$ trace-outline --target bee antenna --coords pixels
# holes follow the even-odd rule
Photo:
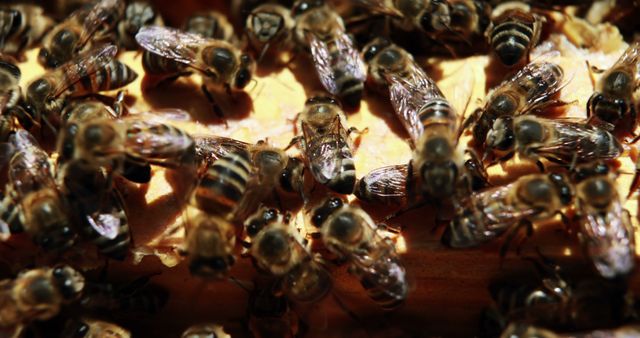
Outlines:
[[[250,294],[253,290],[254,288],[253,283],[249,282],[243,282],[232,276],[229,276],[228,279],[234,284],[246,292]],[[244,285],[247,284],[248,284],[252,287],[250,288]]]
[[[255,61],[259,64],[260,64],[267,51],[269,50],[270,46],[270,42],[267,42],[263,47],[261,50],[257,60]]]

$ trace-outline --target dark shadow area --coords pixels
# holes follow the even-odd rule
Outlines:
[[[381,119],[386,123],[390,130],[400,138],[409,140],[409,135],[399,120],[389,100],[389,96],[380,94],[380,93],[370,90],[372,91],[366,91],[366,94],[363,99],[367,103],[370,113]]]

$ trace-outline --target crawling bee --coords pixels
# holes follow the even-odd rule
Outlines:
[[[84,278],[79,272],[68,266],[59,266],[51,268],[40,268],[23,271],[14,279],[7,279],[0,281],[0,307],[2,315],[0,319],[0,333],[7,337],[18,337],[24,326],[35,320],[47,320],[57,315],[60,311],[61,307],[78,299],[83,291],[85,284]]]
[[[196,189],[192,199],[198,208],[212,214],[243,220],[257,209],[260,203],[274,193],[279,192],[303,194],[304,184],[304,165],[299,160],[289,157],[283,150],[268,145],[262,141],[254,145],[231,139],[220,137],[196,138],[196,156],[205,170]]]
[[[628,319],[625,313],[628,309],[626,287],[619,283],[598,279],[582,279],[571,283],[562,277],[557,266],[554,272],[548,271],[543,273],[542,280],[531,283],[514,282],[511,278],[507,280],[495,282],[489,287],[495,304],[494,308],[503,323],[519,321],[525,321],[531,324],[559,330],[588,330],[603,327],[610,327],[624,323]]]
[[[97,40],[104,39],[110,30],[113,29],[122,16],[124,11],[124,3],[119,0],[101,0],[88,11],[80,9],[75,12],[67,19],[54,27],[43,39],[43,45],[38,55],[38,61],[46,68],[56,68],[72,60],[77,53],[85,50],[85,46],[91,48],[89,43],[93,40]]]
[[[185,252],[188,258],[188,264],[190,272],[194,275],[206,278],[221,279],[225,278],[235,261],[234,251],[236,239],[235,231],[233,225],[224,218],[218,217],[199,210],[190,215],[189,225],[186,230],[185,248]]]
[[[535,13],[531,13],[528,8],[523,8],[521,3],[515,2],[516,6],[510,6],[514,3],[506,3],[503,7],[498,7],[493,11],[491,19],[491,24],[486,31],[486,37],[491,48],[502,64],[510,67],[520,63],[524,60],[528,62],[530,50],[537,45],[539,41],[543,23],[545,18]]]
[[[284,290],[291,299],[301,302],[315,302],[322,298],[331,290],[332,284],[330,275],[306,248],[300,235],[290,224],[282,221],[276,210],[263,208],[245,222],[245,228],[251,239],[251,245],[250,252],[257,265],[260,269],[283,279]]]
[[[77,123],[68,123],[58,138],[57,150],[66,158],[74,160],[83,160],[97,167],[100,166],[108,168],[122,175],[126,161],[143,166],[147,164],[152,164],[174,169],[179,168],[188,169],[194,167],[195,155],[195,145],[192,137],[182,130],[157,120],[147,119],[131,116],[130,118],[117,120],[110,118],[91,119]]]
[[[52,19],[45,15],[42,8],[36,5],[20,4],[7,5],[0,8],[0,51],[18,58],[22,60],[24,50],[30,48],[41,39],[54,23]]]
[[[85,318],[78,320],[70,320],[65,326],[61,336],[63,338],[99,338],[103,337],[110,338],[130,338],[131,334],[129,331],[113,323],[103,321],[94,319]]]
[[[580,121],[546,119],[529,115],[523,115],[514,117],[500,117],[494,122],[492,130],[487,134],[487,152],[502,160],[510,158],[515,154],[533,161],[542,169],[545,168],[539,160],[542,158],[564,166],[580,163],[591,162],[595,160],[609,161],[618,158],[622,153],[622,146],[612,134],[604,130]]]
[[[79,55],[67,63],[53,70],[47,71],[45,75],[31,82],[25,90],[23,101],[24,112],[17,117],[26,129],[34,125],[39,126],[44,122],[51,126],[50,119],[57,117],[63,109],[65,99],[70,93],[70,88],[85,88],[77,83],[83,79],[91,83],[95,83],[92,77],[111,61],[117,52],[117,48],[112,45],[108,45],[95,48]],[[110,79],[110,75],[110,74],[103,78]]]
[[[351,270],[359,278],[369,297],[385,309],[394,309],[400,306],[406,298],[408,291],[408,283],[405,269],[398,256],[390,239],[382,237],[369,215],[360,208],[346,204],[341,198],[332,197],[327,199],[320,205],[311,211],[311,221],[314,226],[320,229],[324,244],[337,254],[348,259],[351,264]]]
[[[74,243],[76,235],[72,228],[68,215],[66,203],[58,191],[50,164],[48,155],[39,145],[32,135],[24,130],[19,130],[11,136],[8,144],[10,149],[8,155],[8,174],[7,193],[19,209],[18,215],[11,213],[13,217],[18,216],[24,229],[32,238],[34,242],[46,250],[63,250],[68,248]],[[14,221],[7,219],[5,223],[10,224]],[[7,215],[6,211],[2,211],[3,215]]]
[[[587,107],[587,116],[590,121],[595,120],[599,126],[617,126],[623,118],[629,118],[631,123],[628,126],[630,132],[633,133],[636,125],[637,115],[633,98],[633,94],[640,83],[640,77],[637,70],[638,65],[640,61],[640,43],[632,43],[625,51],[612,67],[606,71],[597,83],[595,91],[588,100]]]
[[[562,174],[552,173],[550,174],[534,174],[521,177],[513,183],[503,186],[490,188],[480,192],[474,193],[467,198],[460,201],[460,205],[456,207],[455,214],[442,237],[442,241],[445,245],[456,248],[464,248],[477,246],[494,239],[510,229],[516,232],[522,227],[530,228],[533,221],[549,219],[560,213],[572,200],[572,191],[569,181]],[[507,247],[505,245],[501,253],[504,254]]]
[[[285,7],[278,4],[267,3],[259,6],[253,9],[247,18],[245,24],[248,40],[250,45],[257,55],[256,59],[260,62],[267,53],[274,55],[274,57],[282,55],[284,51],[290,51],[292,48],[292,35],[294,24],[290,11]]]
[[[263,338],[274,337],[291,338],[296,337],[299,332],[299,320],[295,312],[290,308],[289,301],[286,296],[277,294],[277,285],[269,285],[254,289],[251,294],[248,307],[249,317],[249,329],[255,338]]]
[[[346,119],[339,103],[334,99],[328,96],[314,96],[306,100],[304,109],[298,118],[297,132],[303,134],[291,141],[300,145],[304,152],[307,165],[316,181],[341,194],[349,194],[353,192],[356,179],[354,162],[352,158],[351,143],[349,133],[356,129],[345,130]]]
[[[117,33],[119,45],[128,50],[135,50],[139,48],[139,46],[135,39],[135,35],[137,34],[141,27],[149,25],[163,25],[162,17],[155,7],[149,3],[142,1],[133,1],[128,3],[125,9],[123,18],[118,22],[116,31]]]
[[[184,32],[176,29],[157,26],[146,26],[141,29],[136,36],[138,43],[146,50],[163,57],[183,64],[198,71],[203,74],[206,84],[222,86],[229,92],[233,90],[242,90],[251,81],[253,70],[255,65],[251,58],[226,41],[214,39],[207,39],[197,34]],[[147,65],[158,73],[172,74],[181,70],[171,69],[164,69],[164,66],[174,68],[169,63],[163,62]]]
[[[299,0],[294,3],[291,13],[295,22],[293,37],[298,45],[309,49],[318,75],[322,84],[327,91],[341,100],[345,105],[354,107],[358,106],[362,97],[366,72],[365,66],[361,57],[351,38],[347,35],[342,18],[323,1],[313,0]]]
[[[614,175],[605,164],[598,163],[579,167],[573,172],[573,179],[575,183],[577,215],[579,217],[580,231],[587,254],[591,258],[598,273],[605,278],[611,278],[628,275],[633,269],[635,265],[635,253],[634,230],[629,213],[624,209],[616,188]]]
[[[398,27],[405,30],[411,30],[418,29],[433,38],[450,29],[452,21],[450,5],[446,2],[435,0],[358,0],[357,3],[367,8],[372,12],[387,15],[393,18]]]
[[[199,325],[195,325],[188,328],[182,333],[181,338],[203,338],[207,337],[218,338],[231,338],[231,336],[224,331],[223,325],[215,324],[201,324]]]
[[[505,338],[517,337],[520,338],[590,338],[594,337],[607,338],[619,338],[632,337],[640,335],[640,327],[636,325],[628,325],[613,329],[596,330],[592,331],[566,334],[558,333],[539,327],[524,323],[511,323],[504,331],[500,337]]]
[[[477,109],[465,124],[473,123],[472,136],[477,146],[482,149],[486,140],[487,134],[498,117],[505,116],[515,116],[543,110],[545,108],[558,103],[558,101],[551,99],[562,89],[564,72],[561,67],[554,63],[543,61],[535,61],[528,64],[510,78],[504,81],[490,92],[485,101],[484,107]]]

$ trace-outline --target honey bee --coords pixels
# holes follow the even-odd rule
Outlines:
[[[227,91],[236,90],[242,90],[251,80],[255,64],[251,58],[226,41],[205,38],[197,34],[184,32],[176,29],[157,26],[146,26],[141,29],[136,36],[138,43],[146,50],[163,57],[183,64],[202,73],[207,84],[223,86]],[[163,64],[154,64],[154,66],[166,66],[167,62]]]
[[[385,309],[394,309],[400,306],[405,301],[408,291],[408,283],[405,269],[396,252],[394,245],[389,238],[383,238],[370,216],[360,208],[346,204],[341,198],[332,197],[327,199],[319,206],[311,211],[311,221],[314,226],[320,229],[324,244],[332,251],[339,255],[348,259],[351,264],[351,271],[359,278],[369,297]]]
[[[23,100],[24,112],[18,115],[18,119],[25,128],[35,125],[40,126],[42,122],[47,123],[51,126],[49,119],[59,115],[64,105],[64,100],[69,93],[69,88],[85,88],[85,86],[80,86],[77,82],[84,80],[94,84],[96,80],[91,80],[91,77],[111,61],[117,52],[117,48],[112,45],[98,47],[77,56],[72,60],[56,69],[50,70],[41,77],[31,82],[26,89]],[[110,74],[105,77],[103,73],[102,79],[110,79]]]
[[[263,338],[274,337],[291,338],[296,337],[299,332],[299,320],[295,312],[290,309],[289,301],[285,295],[279,295],[275,289],[278,285],[267,285],[253,290],[249,299],[249,304],[248,308],[249,316],[249,329],[255,338]]]
[[[21,95],[21,90],[19,83],[21,76],[21,72],[19,68],[11,58],[4,55],[0,54],[0,114],[10,110],[16,105]]]
[[[179,168],[188,169],[194,166],[195,156],[195,145],[191,136],[182,130],[156,120],[133,117],[116,121],[110,118],[92,119],[75,124],[70,124],[62,131],[67,134],[59,136],[57,150],[67,158],[87,161],[95,166],[100,166],[112,169],[119,173],[123,173],[123,165],[127,161],[143,165],[148,163],[174,169]]]
[[[637,67],[640,60],[640,43],[632,43],[625,51],[612,67],[606,71],[596,85],[596,89],[589,99],[587,105],[587,114],[589,122],[595,118],[599,125],[604,126],[615,126],[619,124],[621,120],[628,117],[631,122],[628,126],[630,132],[633,133],[636,125],[637,114],[633,100],[633,94],[638,86],[640,79],[637,72]]]
[[[36,5],[20,4],[13,4],[0,8],[0,51],[22,59],[24,50],[29,48],[39,41],[42,37],[54,24],[53,20],[44,14],[42,8]]]
[[[492,127],[496,119],[502,116],[515,116],[543,110],[545,108],[558,103],[558,101],[551,99],[563,88],[563,79],[564,73],[561,67],[554,63],[543,61],[535,61],[528,64],[510,78],[504,81],[490,92],[483,107],[475,111],[465,124],[473,122],[473,138],[476,145],[482,148],[486,139],[487,134]]]
[[[205,138],[196,138],[196,156],[205,167],[205,172],[202,176],[192,198],[193,204],[203,211],[217,215],[243,220],[256,210],[261,202],[271,194],[280,191],[287,193],[299,193],[302,197],[304,186],[304,165],[298,160],[290,157],[281,149],[270,146],[261,141],[254,145],[223,137],[207,137]]]
[[[292,49],[292,35],[294,22],[289,9],[279,4],[267,3],[254,8],[248,16],[245,23],[247,37],[250,45],[258,55],[256,58],[259,63],[267,53],[280,54],[284,51]]]
[[[484,33],[491,22],[491,6],[484,1],[478,0],[448,0],[450,20],[450,28],[467,41],[470,41],[472,37],[480,36]]]
[[[537,45],[539,41],[543,22],[546,20],[541,16],[519,6],[510,6],[511,3],[507,3],[504,7],[499,7],[493,10],[490,24],[486,31],[486,37],[491,48],[502,64],[510,67],[520,63],[524,60],[528,62],[530,50]]]
[[[54,27],[43,39],[43,46],[40,50],[38,57],[38,61],[46,68],[55,68],[72,60],[77,53],[83,51],[90,41],[104,39],[109,31],[114,28],[124,13],[124,3],[119,0],[101,0],[90,9],[88,13],[85,9],[80,9],[72,14],[69,18]]]
[[[315,96],[307,99],[303,112],[298,117],[297,131],[303,135],[293,139],[292,144],[300,144],[305,156],[305,160],[313,176],[318,183],[325,185],[334,191],[343,194],[349,194],[353,192],[356,179],[354,162],[352,158],[351,143],[349,136],[351,130],[345,130],[346,119],[339,103],[330,96]]]
[[[186,21],[183,26],[183,30],[186,32],[197,34],[205,38],[220,40],[231,42],[234,38],[234,29],[230,22],[228,21],[226,16],[219,12],[213,11],[208,11],[191,15]]]
[[[130,338],[131,334],[129,331],[113,323],[103,321],[94,319],[85,318],[80,320],[72,320],[67,323],[61,335],[62,338]]]
[[[374,13],[378,13],[390,16],[394,20],[398,27],[404,30],[410,30],[417,29],[425,33],[431,37],[435,37],[439,34],[449,30],[451,26],[451,7],[447,2],[435,0],[422,0],[418,1],[414,0],[358,0],[357,3],[367,8]]]
[[[188,264],[190,272],[194,275],[206,278],[221,279],[225,278],[235,261],[234,251],[236,239],[235,231],[233,225],[224,218],[198,210],[189,216],[189,226],[186,231],[185,252],[188,258]]]
[[[527,115],[512,117],[500,117],[495,121],[492,129],[487,135],[487,152],[497,158],[508,159],[516,153],[520,156],[533,161],[541,168],[545,168],[540,161],[540,158],[565,166],[597,160],[607,161],[617,159],[622,153],[622,146],[612,134],[607,131],[580,121],[548,119]]]
[[[14,279],[7,279],[0,281],[0,314],[0,335],[11,337],[18,337],[24,326],[35,320],[47,320],[57,315],[63,305],[73,302],[79,298],[85,286],[85,279],[79,272],[68,266],[63,265],[51,268],[40,268],[23,271]]]
[[[358,106],[363,95],[364,81],[366,77],[366,69],[364,63],[353,42],[346,32],[342,18],[323,1],[313,0],[299,0],[294,3],[291,13],[295,22],[293,36],[298,45],[310,50],[318,76],[324,88],[333,95],[338,97],[345,105],[353,107]]]
[[[634,230],[629,212],[624,209],[616,188],[615,177],[606,164],[598,164],[580,166],[574,171],[573,178],[575,183],[577,215],[579,217],[580,231],[587,254],[591,258],[598,273],[605,278],[614,278],[618,276],[626,276],[632,271],[635,265],[635,255]]]
[[[210,323],[212,324],[205,324],[195,325],[188,328],[182,333],[181,338],[231,338],[231,336],[224,331],[223,325],[216,324]]]
[[[268,209],[263,207],[245,221],[245,228],[247,233],[251,238],[251,245],[250,252],[257,265],[260,269],[283,279],[284,290],[291,299],[301,302],[315,302],[324,297],[332,289],[331,276],[307,249],[299,233],[289,224],[282,217],[275,209]]]
[[[497,282],[490,285],[490,290],[496,306],[495,310],[503,322],[525,321],[531,324],[561,330],[588,330],[603,327],[611,327],[625,322],[629,305],[626,299],[627,295],[626,288],[622,283],[597,279],[584,279],[571,283],[562,277],[557,266],[553,274],[545,273],[541,281],[530,283],[515,282],[511,280]]]
[[[552,173],[550,174],[534,174],[520,177],[516,182],[503,186],[489,188],[483,191],[471,194],[468,198],[461,200],[455,211],[453,218],[442,237],[442,241],[445,245],[455,248],[464,248],[477,246],[492,240],[511,229],[514,233],[522,227],[530,228],[533,221],[549,219],[561,213],[562,209],[571,203],[573,191],[567,178],[561,174]],[[505,255],[506,245],[500,253]]]
[[[640,335],[640,327],[635,325],[628,325],[613,329],[596,330],[588,332],[583,332],[566,334],[558,333],[539,327],[524,323],[511,323],[504,331],[500,337],[505,338],[517,337],[520,338],[591,338],[595,337],[604,338],[619,338],[632,337]]]
[[[141,27],[148,25],[163,25],[163,21],[161,15],[153,5],[149,3],[141,1],[133,1],[128,3],[124,11],[124,17],[118,22],[117,31],[119,45],[128,50],[135,50],[139,48],[139,46],[135,39],[135,35],[137,34]]]
[[[67,211],[67,206],[57,189],[48,155],[39,145],[32,135],[24,130],[19,130],[14,134],[10,136],[9,143],[10,153],[6,154],[8,159],[8,175],[7,192],[19,207],[18,215],[25,231],[31,236],[34,242],[46,250],[63,250],[68,248],[74,243],[76,235],[70,223]],[[12,220],[3,220],[7,224],[11,224]],[[6,210],[1,213],[6,215]],[[10,214],[15,216],[15,212]]]

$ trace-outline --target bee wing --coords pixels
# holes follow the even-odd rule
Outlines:
[[[200,60],[199,54],[199,47],[211,41],[197,34],[184,32],[174,28],[159,26],[143,26],[136,35],[136,41],[145,49],[153,53],[188,65],[203,72],[210,68]]]
[[[199,163],[210,165],[220,158],[238,150],[245,151],[250,147],[249,143],[227,137],[207,135],[194,135],[193,137],[195,142],[196,152],[196,157]]]
[[[636,80],[640,75],[640,43],[634,42],[627,48],[616,62],[611,68],[626,67],[633,67],[635,74]]]
[[[565,164],[569,164],[575,161],[579,163],[587,161],[600,160],[612,160],[620,156],[622,152],[622,147],[612,134],[595,126],[585,123],[583,119],[562,118],[564,119],[544,120],[553,134],[548,139],[544,144],[534,146],[530,149],[534,153],[557,163]],[[603,139],[610,139],[610,145],[607,149],[603,149]]]
[[[533,88],[534,94],[529,97],[523,110],[518,113],[524,114],[541,107],[546,102],[568,84],[568,78],[565,77],[561,67],[554,63],[545,61],[533,62],[528,64],[513,77],[514,82],[534,83],[538,86]],[[559,74],[555,74],[555,71],[559,71]]]
[[[368,192],[369,197],[374,200],[378,197],[385,199],[385,198],[400,199],[405,198],[407,194],[406,187],[408,176],[408,165],[392,165],[379,168],[373,170],[360,179],[360,186],[365,185]],[[366,196],[357,196],[360,198],[366,198]]]
[[[59,96],[74,84],[84,77],[95,73],[111,61],[117,53],[117,47],[113,45],[104,45],[92,49],[75,57],[68,62],[51,71],[54,72],[58,72],[59,76],[62,80],[58,82],[52,93],[54,98]]]
[[[403,17],[402,13],[398,10],[388,5],[385,0],[355,0],[356,4],[366,8],[370,11],[374,13],[378,13],[395,17],[399,18]]]
[[[122,0],[102,0],[91,9],[83,21],[83,29],[76,48],[79,50],[87,44],[87,43],[102,26],[105,25],[111,26],[116,24],[120,19],[124,12],[124,4]]]
[[[595,266],[602,276],[610,278],[620,275],[625,275],[633,269],[635,260],[634,237],[631,221],[617,198],[609,207],[606,213],[596,212],[586,212],[580,220],[581,231],[585,238],[585,243],[587,251]]]
[[[335,38],[329,41],[324,41],[317,38],[313,33],[308,33],[307,37],[316,70],[323,85],[331,94],[338,95],[341,89],[337,81],[337,77],[346,75],[352,78],[363,82],[366,78],[365,66],[358,51],[347,34],[343,32],[339,32]],[[336,44],[337,52],[331,52],[328,43]]]
[[[127,226],[127,218],[120,196],[116,191],[112,191],[109,196],[104,198],[98,210],[94,213],[84,215],[86,223],[96,232],[101,236],[109,240],[114,240],[121,233],[121,229],[123,226]]]
[[[304,121],[301,123],[305,145],[305,154],[311,167],[311,171],[313,175],[319,183],[324,184],[328,182],[339,174],[342,160],[340,153],[340,130],[341,126],[338,118],[336,118],[327,133],[318,133],[310,127]]]
[[[421,108],[432,99],[437,98],[443,98],[443,95],[433,80],[416,64],[412,63],[406,75],[402,76],[395,74],[387,74],[386,77],[389,82],[390,98],[396,114],[407,131],[415,144],[423,133],[423,126],[419,118],[418,114]]]

